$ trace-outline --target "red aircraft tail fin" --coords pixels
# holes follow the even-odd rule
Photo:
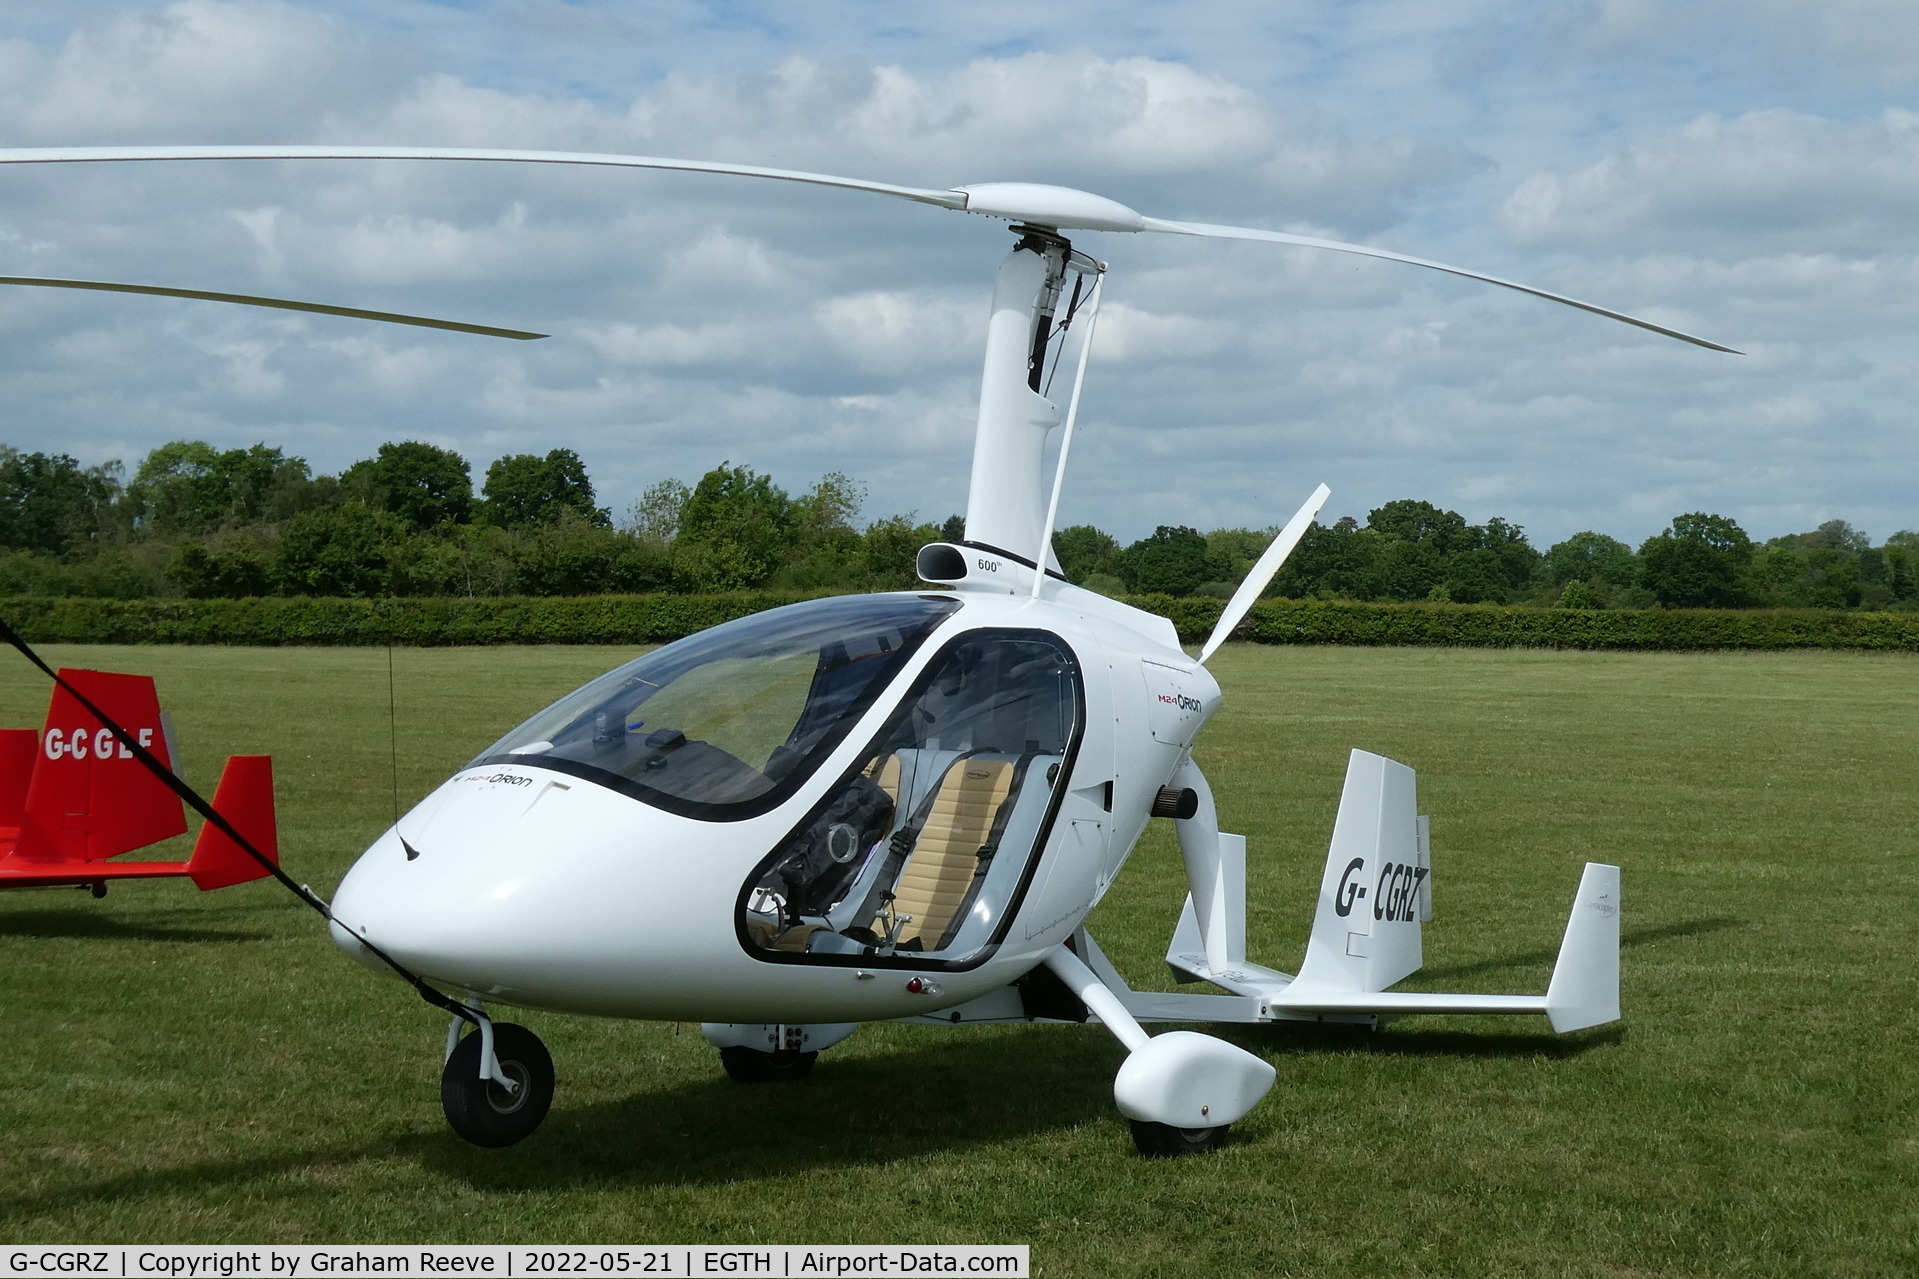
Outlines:
[[[80,861],[106,859],[183,834],[188,830],[182,805],[66,688],[55,685],[26,792],[16,856],[34,861]],[[162,727],[154,681],[148,676],[63,668],[61,676],[170,768],[174,767]]]
[[[279,859],[271,757],[262,755],[229,757],[212,801],[214,809],[276,865]],[[208,891],[265,877],[269,872],[211,822],[201,828],[186,871],[201,890]]]

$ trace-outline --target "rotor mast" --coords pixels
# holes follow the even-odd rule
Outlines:
[[[1096,270],[1096,265],[1052,228],[1019,223],[1012,228],[1021,238],[998,268],[989,320],[967,512],[965,541],[1029,563],[1039,546],[1046,514],[1045,449],[1049,435],[1061,424],[1061,410],[1041,390],[1056,315],[1068,273]],[[1045,547],[1042,569],[1059,569],[1050,547]]]

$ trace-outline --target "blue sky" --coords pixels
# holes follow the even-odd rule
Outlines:
[[[1919,524],[1913,337],[1919,310],[1919,26],[1892,0],[1668,4],[1651,0],[949,5],[485,2],[181,3],[15,0],[0,10],[0,145],[341,142],[608,150],[800,167],[923,186],[1031,179],[1091,188],[1156,216],[1251,224],[1370,243],[1516,278],[1693,330],[1749,353],[1720,356],[1522,297],[1405,268],[1292,249],[1086,233],[1080,245],[1114,265],[1062,518],[1140,537],[1157,524],[1277,524],[1323,479],[1336,516],[1408,495],[1524,524],[1541,547],[1586,527],[1638,541],[1684,510],[1720,511],[1765,537],[1844,517],[1877,538]],[[0,297],[6,444],[131,462],[169,438],[279,444],[332,471],[397,438],[424,438],[461,450],[478,473],[501,453],[577,448],[616,510],[657,479],[743,461],[796,488],[835,468],[866,482],[869,518],[910,510],[935,520],[963,506],[980,343],[992,268],[1010,242],[999,224],[870,198],[708,177],[354,164],[0,171],[0,274],[73,276],[276,294],[538,328],[555,336],[533,347],[184,303],[13,290]]]

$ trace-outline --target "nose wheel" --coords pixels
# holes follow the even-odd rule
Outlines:
[[[1225,1145],[1230,1125],[1204,1128],[1183,1128],[1156,1122],[1131,1120],[1131,1130],[1137,1153],[1146,1158],[1169,1158],[1213,1152]]]
[[[475,1146],[494,1148],[515,1144],[535,1131],[547,1115],[556,1083],[551,1055],[536,1034],[521,1025],[495,1022],[491,1027],[497,1077],[482,1079],[483,1034],[477,1030],[465,1036],[447,1057],[441,1083],[442,1104],[447,1121],[456,1134]]]

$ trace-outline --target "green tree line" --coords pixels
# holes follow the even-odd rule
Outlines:
[[[1576,608],[1744,608],[1919,609],[1919,531],[1898,531],[1879,546],[1842,519],[1829,521],[1815,529],[1755,543],[1731,518],[1707,513],[1683,513],[1637,548],[1602,533],[1584,530],[1540,552],[1520,527],[1496,517],[1479,526],[1423,500],[1401,499],[1372,510],[1363,524],[1350,517],[1311,527],[1265,594],[1298,599],[1487,603]],[[1228,596],[1277,530],[1223,529],[1205,535],[1186,527],[1160,526],[1151,537],[1124,547],[1094,527],[1061,529],[1054,543],[1067,576],[1102,590]]]
[[[652,485],[618,520],[599,501],[582,461],[571,449],[500,457],[487,467],[477,493],[469,463],[456,452],[416,441],[388,443],[335,476],[315,474],[306,461],[264,444],[222,451],[201,441],[176,441],[151,451],[124,483],[120,463],[84,468],[72,458],[0,446],[0,595],[126,598],[186,598],[565,595],[656,592],[705,593],[752,588],[855,591],[911,587],[918,547],[941,536],[941,528],[898,514],[858,525],[864,494],[857,481],[835,471],[795,497],[752,468],[721,463],[691,486],[671,478]]]
[[[796,496],[752,468],[722,463],[690,485],[670,478],[652,485],[617,519],[599,500],[581,459],[570,449],[503,456],[488,465],[476,493],[470,464],[455,452],[417,441],[391,443],[332,477],[267,444],[222,451],[201,441],[174,441],[152,451],[125,481],[120,463],[84,468],[70,457],[0,447],[0,594],[114,598],[296,596],[544,596],[607,593],[896,589],[914,585],[913,557],[923,543],[962,536],[960,516],[936,525],[904,513],[860,524],[865,491],[852,477],[832,472]],[[1899,531],[1878,546],[1843,520],[1757,544],[1729,517],[1686,513],[1638,547],[1585,530],[1540,552],[1517,525],[1496,517],[1479,526],[1423,500],[1401,499],[1372,510],[1364,523],[1349,517],[1312,527],[1266,594],[1301,599],[1496,603],[1575,608],[1782,607],[1919,610],[1919,532]],[[1162,526],[1129,546],[1090,524],[1058,530],[1053,546],[1069,579],[1110,594],[1229,595],[1275,531]]]

